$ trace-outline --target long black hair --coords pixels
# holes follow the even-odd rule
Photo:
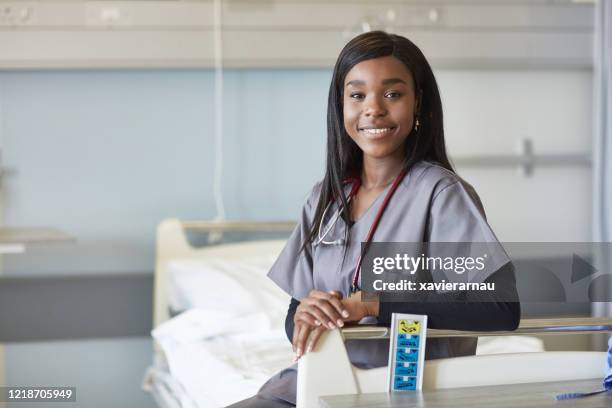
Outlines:
[[[394,56],[405,65],[413,78],[418,110],[415,115],[419,122],[418,131],[413,128],[405,143],[406,152],[403,167],[407,171],[418,161],[425,160],[434,162],[449,170],[454,172],[446,153],[444,137],[442,104],[436,80],[428,62],[419,48],[407,38],[382,31],[373,31],[359,35],[348,42],[342,50],[335,64],[328,97],[327,122],[327,154],[325,175],[323,179],[319,199],[307,239],[303,244],[312,243],[318,235],[318,230],[325,208],[333,198],[339,198],[342,203],[342,218],[348,223],[350,219],[350,213],[343,187],[343,180],[350,176],[360,176],[363,163],[363,152],[347,133],[344,126],[343,111],[344,82],[347,74],[355,65],[365,60],[388,56]]]

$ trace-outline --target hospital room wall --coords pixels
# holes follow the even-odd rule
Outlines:
[[[152,272],[155,225],[163,218],[208,219],[216,216],[212,193],[214,160],[214,75],[212,71],[180,70],[118,71],[17,71],[0,73],[0,139],[3,165],[8,171],[2,182],[3,218],[8,226],[55,226],[78,238],[76,243],[32,250],[28,256],[7,258],[6,273],[43,275],[140,272]],[[225,74],[223,188],[227,217],[251,219],[295,219],[311,185],[322,176],[324,163],[326,99],[331,72],[327,70],[228,70]],[[589,153],[591,148],[591,71],[587,70],[437,70],[445,112],[445,126],[450,156],[515,153],[522,138],[531,138],[537,153]],[[591,236],[591,176],[589,167],[561,167],[537,168],[530,178],[515,169],[492,168],[480,169],[459,167],[460,174],[475,186],[483,201],[490,221],[502,241],[589,241]]]

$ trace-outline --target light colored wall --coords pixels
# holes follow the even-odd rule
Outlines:
[[[515,71],[496,70],[492,71],[445,71],[437,74],[443,99],[448,146],[451,156],[482,154],[517,154],[521,139],[530,138],[536,154],[575,153],[590,155],[592,144],[592,72],[588,70],[553,70]],[[592,198],[591,169],[587,167],[560,166],[547,168],[536,167],[533,176],[525,177],[520,170],[499,168],[488,170],[458,167],[460,174],[474,185],[482,199],[489,219],[500,240],[521,242],[538,241],[591,241],[591,208]]]
[[[149,272],[153,269],[154,228],[161,218],[172,216],[190,219],[212,218],[215,214],[212,192],[214,74],[210,71],[182,70],[136,71],[17,71],[0,73],[0,131],[3,165],[15,171],[3,180],[4,218],[7,225],[56,226],[76,236],[77,244],[32,249],[27,257],[12,256],[4,261],[7,274],[57,274]],[[224,192],[228,218],[295,219],[311,185],[323,175],[327,92],[331,70],[229,70],[225,75]],[[437,71],[445,112],[445,127],[451,155],[515,152],[520,138],[532,138],[537,152],[589,152],[591,140],[591,72],[578,70],[556,71],[445,71]],[[590,240],[591,185],[590,169],[574,168],[537,169],[533,178],[525,178],[516,170],[459,168],[460,174],[474,185],[484,201],[490,221],[502,241],[554,240]]]
[[[53,225],[77,237],[77,244],[32,249],[28,257],[13,257],[5,260],[5,273],[76,273],[152,271],[154,230],[160,219],[171,216],[189,219],[204,219],[216,216],[212,194],[213,152],[213,74],[208,71],[110,71],[105,72],[61,71],[57,72],[9,72],[0,74],[0,101],[4,165],[16,171],[3,181],[6,225]],[[272,71],[253,70],[226,72],[224,191],[228,218],[294,219],[310,187],[321,176],[324,161],[325,107],[328,72]]]

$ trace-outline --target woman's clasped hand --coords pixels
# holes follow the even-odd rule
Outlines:
[[[305,352],[312,351],[323,332],[344,326],[344,322],[358,321],[368,315],[370,311],[366,302],[361,302],[361,293],[359,292],[343,300],[341,293],[336,291],[325,292],[318,290],[312,290],[300,303],[296,310],[294,317],[294,327],[292,344],[296,362]]]

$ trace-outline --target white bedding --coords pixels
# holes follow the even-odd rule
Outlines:
[[[164,351],[171,375],[185,388],[182,404],[187,407],[222,407],[254,395],[262,384],[275,372],[292,364],[293,353],[283,329],[270,329],[267,317],[260,313],[232,316],[226,313],[211,312],[200,309],[191,309],[161,325],[152,332],[153,336]]]
[[[166,356],[170,373],[186,389],[181,398],[182,407],[222,407],[254,395],[262,384],[274,373],[292,364],[293,353],[284,331],[284,321],[290,297],[265,276],[276,256],[261,255],[239,260],[216,259],[198,260],[179,260],[171,262],[168,267],[169,277],[170,305],[173,309],[186,311],[155,328],[152,334]]]

